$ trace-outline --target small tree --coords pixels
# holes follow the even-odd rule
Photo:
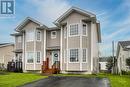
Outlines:
[[[130,66],[130,57],[126,59],[126,65],[129,66]]]
[[[109,57],[111,58],[108,58],[106,66],[109,73],[111,73],[111,72],[113,65],[113,57]]]

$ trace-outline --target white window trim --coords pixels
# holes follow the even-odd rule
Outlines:
[[[88,24],[84,23],[82,25],[82,36],[88,36]],[[86,35],[83,35],[83,25],[86,25]]]
[[[67,26],[65,26],[64,29],[64,38],[67,38]],[[66,33],[65,34],[65,32],[66,32]]]
[[[35,59],[35,55],[34,51],[27,51],[26,54],[26,64],[34,64]],[[29,56],[27,56],[29,52],[33,52],[33,63],[28,63],[27,59],[29,59],[27,57]]]
[[[69,24],[69,29],[68,27],[69,33],[69,37],[73,37],[80,36],[80,26],[79,28],[80,24],[81,23],[73,23]],[[76,35],[70,35],[70,26],[72,25],[78,25],[78,34]]]
[[[80,58],[79,60],[80,52],[80,48],[69,48],[68,51],[69,51],[68,54],[69,58],[68,56],[69,62],[70,63],[80,63]],[[71,62],[70,59],[70,50],[72,49],[78,49],[78,60],[79,58],[78,62]]]
[[[35,32],[34,31],[36,30],[31,30],[33,31],[26,31],[26,32],[25,36],[26,35],[25,39],[26,37],[26,42],[30,42],[34,41],[35,37]],[[30,41],[27,36],[29,36],[27,34],[30,32],[34,34],[33,37],[32,41],[31,39]]]
[[[82,63],[87,63],[88,56],[88,52],[87,48],[83,48],[82,51],[82,56],[83,54],[83,49],[86,49],[86,62],[83,61],[83,55],[82,58]]]
[[[36,51],[35,56],[36,60],[35,58],[36,64],[40,64],[41,64],[41,63],[42,59],[41,61],[42,56],[41,52],[42,53],[41,51]],[[40,52],[40,62],[38,63],[37,60],[37,52]]]
[[[36,30],[36,41],[41,41],[42,37],[42,32],[40,30]],[[40,40],[37,40],[37,33],[40,32]]]
[[[51,39],[55,39],[57,36],[57,32],[58,31],[52,31],[51,32]],[[56,33],[55,37],[54,35],[52,35],[53,32],[54,32]]]

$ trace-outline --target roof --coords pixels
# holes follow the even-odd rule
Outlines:
[[[24,21],[14,29],[17,31],[20,31],[25,25],[31,21],[35,23],[40,25],[41,26],[45,28],[49,28],[48,27],[44,25],[40,22],[30,17],[26,17]]]
[[[92,13],[81,9],[76,7],[72,7],[68,10],[55,21],[53,22],[56,24],[62,20],[74,11],[78,12],[87,16],[92,17],[90,18],[95,17],[96,17],[96,15]]]
[[[126,48],[130,46],[130,41],[121,41],[117,42],[123,47],[121,48]]]
[[[3,47],[9,46],[12,45],[13,46],[15,44],[11,43],[0,43],[0,48]]]

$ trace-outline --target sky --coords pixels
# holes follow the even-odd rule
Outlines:
[[[95,14],[96,14],[97,18],[100,22],[101,29],[101,33],[102,43],[100,43],[100,56],[111,56],[112,54],[112,41],[116,42],[115,43],[115,52],[116,50],[116,45],[118,41],[130,40],[130,0],[15,0],[15,13],[14,17],[10,18],[0,18],[0,43],[13,42],[14,42],[14,40],[12,36],[9,35],[12,33],[14,33],[14,30],[18,24],[20,24],[25,18],[29,16],[35,19],[48,26],[49,27],[54,26],[53,22],[62,14],[68,9],[73,6],[89,11]]]

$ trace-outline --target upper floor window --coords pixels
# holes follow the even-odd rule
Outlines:
[[[39,63],[40,63],[41,57],[41,52],[36,52],[36,62]]]
[[[27,52],[27,63],[33,63],[34,59],[34,52]]]
[[[87,35],[87,25],[85,24],[83,24],[83,32],[82,30],[83,34],[83,35]]]
[[[57,34],[57,32],[55,31],[51,31],[51,39],[52,39],[56,38]]]
[[[78,53],[79,55],[79,50],[77,49],[70,49],[70,62],[78,62],[79,60],[79,56]]]
[[[26,33],[26,40],[29,41],[34,41],[34,34],[35,36],[34,31],[29,31],[27,32]]]
[[[78,24],[72,24],[74,25],[70,25],[70,33],[69,31],[70,35],[70,36],[77,35],[78,35]]]
[[[38,30],[36,34],[36,39],[40,41],[41,39],[41,31]]]
[[[20,36],[17,37],[18,42],[22,42],[22,37]]]

